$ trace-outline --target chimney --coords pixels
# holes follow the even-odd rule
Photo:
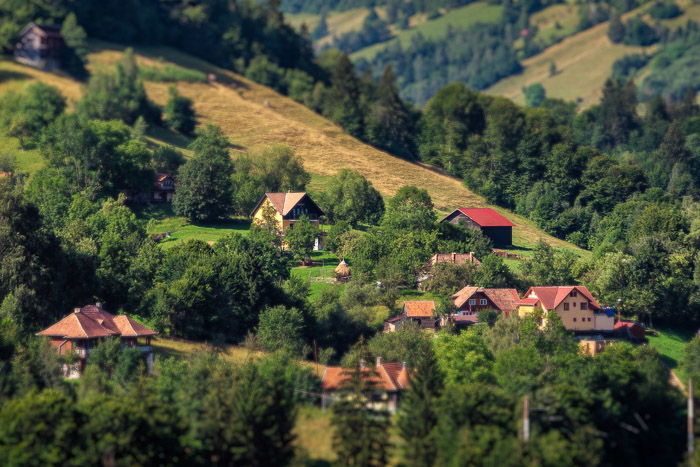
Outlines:
[[[382,364],[382,357],[380,356],[379,355],[376,359],[376,367],[379,368]]]
[[[81,309],[80,307],[76,307],[75,309],[74,307],[74,313],[80,313]]]

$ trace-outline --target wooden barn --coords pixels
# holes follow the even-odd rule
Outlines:
[[[65,48],[65,43],[60,31],[60,26],[52,25],[39,25],[32,22],[23,28],[19,34],[19,39],[14,48],[14,57],[19,62],[37,68],[50,71],[60,67],[61,56]]]
[[[440,222],[448,222],[452,224],[480,230],[490,239],[495,247],[507,247],[512,245],[512,227],[515,225],[506,218],[491,208],[460,208],[455,210],[443,218]]]

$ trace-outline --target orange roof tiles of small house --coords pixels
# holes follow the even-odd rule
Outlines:
[[[435,301],[406,301],[403,306],[403,310],[405,315],[409,317],[430,317],[434,316],[435,308]]]
[[[144,327],[126,315],[115,316],[101,308],[100,304],[87,305],[76,310],[45,330],[41,331],[37,335],[79,339],[84,338],[94,338],[120,335],[124,337],[143,337],[155,335],[159,332]]]
[[[511,227],[515,225],[506,218],[491,208],[459,208],[458,210],[472,220],[481,227]]]
[[[600,309],[601,307],[589,291],[585,286],[544,286],[540,287],[531,287],[526,293],[524,297],[528,299],[533,292],[547,310],[552,310],[555,308],[574,290],[580,293],[586,298],[587,298],[593,307]]]
[[[539,299],[537,298],[523,298],[518,301],[518,305],[532,306],[536,305],[539,301]]]
[[[454,301],[454,305],[458,308],[462,307],[474,295],[479,292],[483,293],[500,311],[511,311],[516,309],[519,299],[518,293],[516,289],[508,288],[485,288],[470,286],[466,286],[451,297]]]
[[[381,363],[374,368],[370,368],[366,367],[362,369],[363,379],[378,388],[388,391],[398,391],[407,388],[409,383],[409,377],[407,369],[400,363]],[[322,377],[321,384],[322,390],[327,391],[342,389],[351,376],[352,369],[336,366],[329,366],[324,369]]]

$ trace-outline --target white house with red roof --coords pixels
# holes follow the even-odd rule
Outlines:
[[[504,247],[512,245],[512,227],[515,225],[502,215],[490,208],[458,208],[453,211],[442,219],[440,221],[475,229],[481,230],[492,242],[495,247]]]
[[[64,365],[64,374],[70,378],[76,378],[81,375],[85,367],[86,361],[93,349],[104,339],[110,337],[118,337],[124,346],[137,347],[143,352],[149,371],[152,366],[153,358],[150,341],[158,332],[147,328],[126,315],[113,315],[102,308],[102,304],[98,302],[94,305],[87,305],[81,308],[75,308],[74,311],[46,329],[37,333],[38,336],[47,336],[59,355],[77,357],[74,365]]]
[[[373,408],[386,409],[393,414],[397,409],[401,392],[409,387],[410,381],[410,376],[405,364],[396,362],[383,362],[381,357],[377,357],[376,363],[374,368],[367,367],[363,362],[361,366],[362,380],[371,387],[371,394],[367,394],[372,401]],[[351,369],[338,366],[327,366],[324,370],[321,380],[322,395],[321,399],[322,407],[326,408],[342,395],[348,384],[352,373]]]
[[[585,286],[546,286],[544,287],[531,287],[518,302],[518,312],[521,317],[530,314],[540,311],[544,312],[555,311],[567,330],[583,332],[597,331],[606,332],[612,332],[614,327],[614,313],[608,310],[604,310]]]

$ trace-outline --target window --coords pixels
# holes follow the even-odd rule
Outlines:
[[[574,297],[578,296],[577,295],[577,289],[576,291],[575,289],[570,292],[569,296]]]
[[[577,322],[575,321],[577,320],[574,316],[573,321],[573,322]]]
[[[564,311],[568,311],[569,309],[569,303],[564,303],[563,307]]]
[[[469,305],[476,305],[476,299],[469,299]]]
[[[480,305],[487,305],[487,300],[485,299],[480,299]]]
[[[573,302],[573,307],[576,308],[577,304],[576,302]]]
[[[580,309],[583,310],[588,310],[588,303],[586,302],[581,302],[580,305]]]

